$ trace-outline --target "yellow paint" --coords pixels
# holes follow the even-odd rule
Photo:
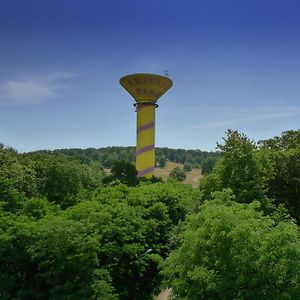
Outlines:
[[[137,105],[137,129],[145,125],[155,122],[155,104],[141,108],[140,110]],[[140,149],[151,145],[155,145],[155,127],[148,129],[144,130],[137,133],[136,148],[136,152]],[[148,168],[155,165],[155,150],[153,149],[140,154],[136,156],[136,168],[139,172]],[[154,170],[146,174],[145,177],[152,177],[154,174]]]
[[[149,102],[147,101],[155,102],[169,89],[172,87],[172,81],[167,77],[151,74],[135,74],[129,75],[121,78],[120,83],[137,102]]]
[[[148,124],[155,122],[155,114],[156,102],[167,90],[171,88],[173,83],[168,77],[152,74],[133,74],[121,78],[120,83],[126,90],[136,101],[137,115],[137,129]],[[155,149],[150,149],[140,154],[136,155],[136,167],[139,173],[145,170],[155,166]],[[143,147],[150,147],[151,145],[155,145],[155,127],[151,128],[148,128],[141,131],[137,132],[136,151],[140,151]],[[150,177],[154,175],[154,170],[144,175],[139,175],[141,176]]]

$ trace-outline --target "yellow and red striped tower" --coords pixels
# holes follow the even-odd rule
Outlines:
[[[152,74],[133,74],[131,75],[125,76],[120,79],[120,83],[131,96],[135,99],[136,103],[135,103],[137,115],[137,130],[136,153],[136,168],[138,171],[138,176],[150,177],[154,175],[155,163],[155,109],[159,106],[155,103],[166,91],[172,87],[173,83],[168,77]]]

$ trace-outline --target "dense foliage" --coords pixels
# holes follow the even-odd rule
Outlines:
[[[137,176],[138,172],[133,164],[129,162],[123,161],[118,161],[112,166],[111,170],[111,174],[106,176],[102,181],[106,184],[110,183],[114,181],[119,181],[119,182],[130,186],[134,186],[138,184],[139,180]]]
[[[131,164],[123,162],[116,163],[112,170],[113,180],[104,187],[102,180],[105,176],[100,166],[93,163],[85,165],[60,154],[47,153],[19,154],[14,150],[1,147],[0,208],[0,299],[152,299],[152,294],[158,291],[160,280],[159,272],[161,263],[168,255],[172,229],[185,217],[189,203],[197,198],[198,192],[189,186],[173,182],[168,183],[149,181],[136,182],[136,170]],[[125,184],[120,183],[123,179]]]
[[[300,216],[300,130],[284,132],[281,137],[277,137],[265,141],[261,141],[257,144],[249,140],[245,135],[229,129],[223,145],[219,145],[220,152],[220,158],[215,167],[213,172],[204,178],[200,184],[200,188],[203,199],[209,199],[212,191],[220,191],[224,188],[231,188],[238,202],[249,203],[255,200],[260,200],[265,211],[275,204],[277,206],[281,205],[287,208],[289,213],[299,222]]]
[[[212,173],[202,179],[200,183],[200,198],[194,205],[194,211],[180,227],[175,236],[177,243],[166,262],[164,272],[168,286],[172,288],[175,299],[298,299],[300,292],[300,244],[297,224],[300,220],[300,130],[284,132],[281,137],[276,137],[256,144],[243,134],[229,129],[223,143],[219,145],[220,157]]]
[[[300,292],[300,244],[297,226],[290,220],[277,223],[269,216],[265,216],[258,211],[259,203],[255,202],[249,205],[233,202],[234,198],[229,190],[213,193],[213,200],[203,204],[198,213],[190,215],[179,236],[180,240],[178,249],[174,250],[166,262],[165,273],[176,299],[289,299],[298,299]]]
[[[298,299],[300,292],[300,244],[298,230],[300,219],[300,131],[288,131],[277,137],[256,143],[243,134],[229,129],[223,142],[218,146],[219,152],[205,158],[202,151],[200,155],[204,175],[197,190],[179,182],[196,162],[187,159],[190,152],[161,148],[159,163],[162,167],[167,159],[185,163],[184,169],[173,170],[172,178],[166,182],[154,177],[148,180],[138,178],[136,170],[124,147],[121,162],[118,155],[106,165],[112,167],[110,176],[105,173],[100,162],[105,161],[99,155],[114,148],[108,148],[103,152],[92,149],[74,149],[20,154],[13,149],[0,145],[0,299],[76,299],[105,299],[109,300],[126,299],[150,299],[161,290],[163,278],[166,287],[171,287],[174,299]],[[215,165],[215,158],[220,157]]]
[[[185,180],[186,178],[186,172],[185,170],[178,167],[175,167],[170,173],[170,177],[175,179],[181,182]]]
[[[260,148],[258,152],[258,160],[262,165],[263,173],[263,177],[265,185],[266,193],[269,198],[274,200],[277,205],[284,204],[292,216],[297,220],[299,225],[300,219],[300,130],[296,131],[288,131],[283,133],[282,136],[259,142]]]
[[[128,161],[134,163],[135,159],[135,147],[107,147],[98,149],[94,148],[82,149],[78,148],[68,149],[59,149],[52,151],[55,153],[60,153],[75,158],[84,163],[88,163],[92,161],[97,161],[105,168],[110,168],[118,161]],[[160,167],[164,167],[167,160],[172,162],[181,163],[189,163],[195,168],[200,168],[204,165],[205,173],[210,173],[219,156],[219,152],[210,152],[198,150],[172,149],[165,147],[164,148],[156,147],[156,164]]]

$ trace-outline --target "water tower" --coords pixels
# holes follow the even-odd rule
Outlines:
[[[167,76],[163,76],[152,74],[134,74],[125,76],[120,79],[120,83],[127,92],[134,98],[136,102],[134,105],[136,107],[137,117],[137,128],[136,151],[136,168],[138,171],[138,176],[150,177],[154,175],[155,163],[155,110],[158,106],[156,102],[166,91],[172,87],[173,82]]]

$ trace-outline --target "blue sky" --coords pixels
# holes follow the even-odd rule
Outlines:
[[[255,140],[272,137],[286,130],[299,129],[300,107],[300,1],[296,0],[186,0],[112,0],[108,1],[96,0],[0,0],[0,142],[22,151],[77,147],[101,147],[117,145],[127,146],[135,144],[135,114],[131,97],[119,86],[119,78],[130,73],[151,73],[162,74],[167,68],[175,86],[160,99],[157,113],[156,142],[157,146],[192,149],[213,150],[228,128],[239,130]]]

